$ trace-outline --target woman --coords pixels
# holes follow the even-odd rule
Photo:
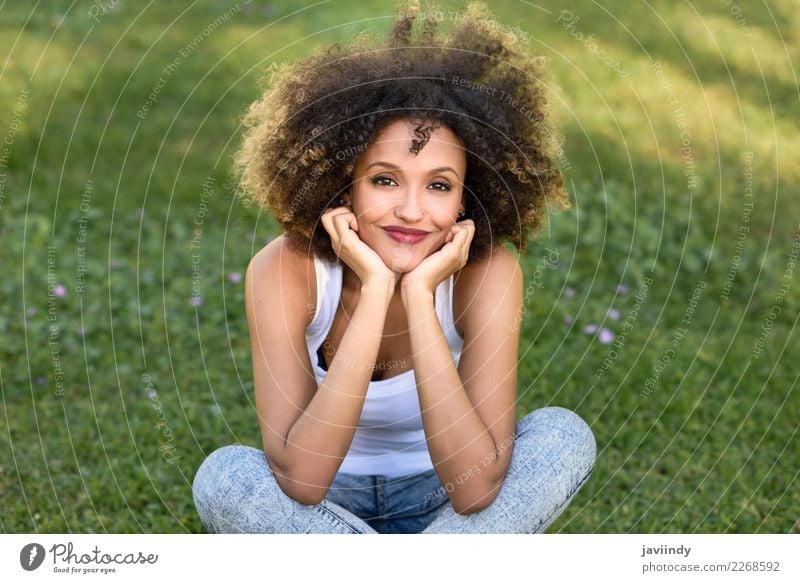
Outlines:
[[[542,227],[546,207],[568,207],[561,177],[550,158],[555,145],[545,122],[543,90],[538,61],[518,48],[518,39],[494,25],[482,4],[471,4],[447,35],[436,35],[441,14],[420,15],[415,4],[400,16],[386,44],[376,45],[361,37],[346,50],[336,45],[278,71],[273,90],[252,106],[245,120],[248,129],[237,161],[250,200],[271,211],[285,231],[254,257],[247,271],[247,311],[253,350],[255,394],[264,450],[236,444],[216,450],[203,462],[194,480],[194,500],[203,523],[212,532],[327,533],[541,533],[560,514],[593,470],[596,448],[592,431],[578,415],[561,407],[542,407],[516,422],[515,403],[523,276],[514,255],[500,243],[506,239],[524,251],[528,232]],[[415,38],[413,22],[425,22]]]

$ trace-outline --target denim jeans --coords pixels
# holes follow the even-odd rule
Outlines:
[[[395,478],[338,473],[322,503],[311,505],[302,504],[287,496],[278,485],[262,450],[242,445],[229,445],[212,452],[201,465],[194,478],[193,489],[194,502],[203,524],[211,533],[347,533],[356,534],[403,533],[542,533],[560,515],[592,473],[596,455],[596,443],[591,428],[575,413],[562,407],[545,407],[533,411],[517,423],[515,441],[509,468],[497,497],[489,506],[478,512],[462,515],[455,512],[435,470]]]

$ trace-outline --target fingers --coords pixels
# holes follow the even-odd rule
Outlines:
[[[328,233],[331,239],[332,247],[335,253],[339,255],[341,251],[341,245],[343,238],[343,234],[347,229],[347,219],[345,219],[344,232],[340,226],[341,218],[344,215],[352,214],[347,207],[336,207],[325,210],[321,218],[323,226]]]
[[[321,219],[323,226],[329,234],[333,235],[333,234],[337,233],[335,225],[336,224],[335,217],[346,214],[352,214],[347,207],[337,207],[326,209],[323,213]]]
[[[456,244],[463,242],[464,235],[471,241],[474,235],[475,227],[474,222],[470,219],[466,219],[452,225],[450,230],[445,237],[444,244],[452,242],[459,233],[463,233]]]
[[[333,223],[338,236],[342,240],[346,238],[351,224],[355,218],[355,215],[349,211],[343,211],[345,212],[338,213],[333,216]]]
[[[332,247],[337,256],[341,256],[345,242],[349,240],[353,235],[350,234],[351,229],[357,233],[358,231],[358,225],[356,216],[348,206],[342,206],[326,209],[323,213],[321,219],[323,226],[330,236]]]
[[[470,218],[453,225],[449,236],[451,241],[460,235],[460,240],[462,240],[466,237],[467,239],[471,240],[474,234],[475,228],[474,223]]]
[[[465,219],[454,224],[454,227],[460,229],[472,230],[473,232],[475,229],[475,222],[471,219]]]
[[[471,243],[474,235],[475,229],[474,223],[471,219],[467,219],[455,225],[454,224],[451,230],[450,240],[453,242],[452,246],[461,257],[462,261],[462,266],[467,260]]]
[[[326,221],[330,222],[335,217],[339,215],[347,213],[351,213],[350,208],[343,206],[326,209],[322,215],[322,220],[324,225]]]

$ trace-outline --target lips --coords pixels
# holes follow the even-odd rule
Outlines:
[[[387,235],[395,241],[404,244],[414,244],[423,240],[429,233],[409,233],[398,230],[383,229]]]

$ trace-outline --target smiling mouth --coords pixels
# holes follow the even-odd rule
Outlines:
[[[393,240],[402,244],[406,244],[411,245],[419,242],[423,240],[429,233],[416,234],[412,234],[404,233],[397,231],[393,231],[384,229],[384,232]]]

